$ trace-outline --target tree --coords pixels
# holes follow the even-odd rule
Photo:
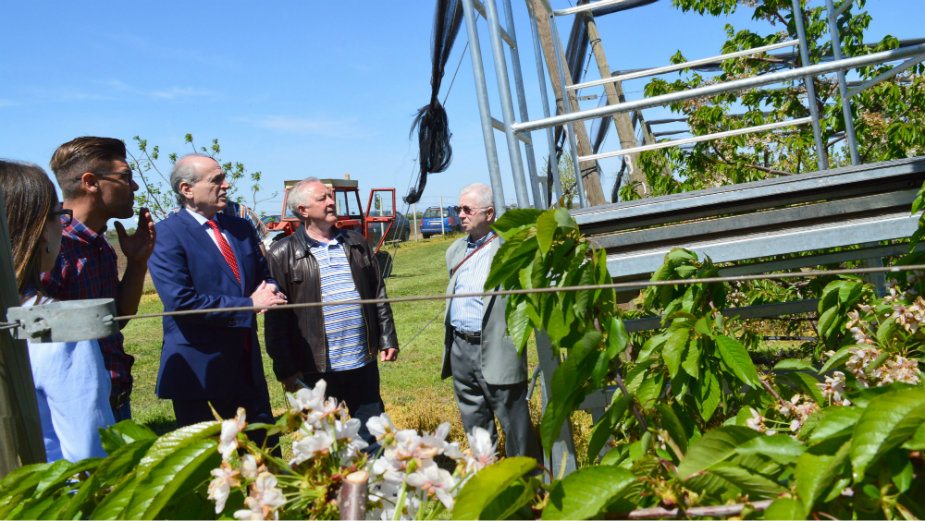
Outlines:
[[[669,148],[642,154],[641,162],[653,196],[751,181],[817,169],[812,127],[804,125],[782,132],[745,135],[699,143],[689,149]],[[890,160],[925,153],[925,66],[920,64],[850,98],[861,162]],[[686,116],[692,133],[700,135],[808,116],[804,89],[799,80],[781,84],[675,103],[669,107],[672,111]],[[673,0],[674,5],[683,11],[716,16],[730,14],[738,9],[751,8],[753,20],[767,22],[780,30],[766,35],[726,25],[726,39],[721,52],[728,53],[797,38],[791,0],[766,0],[759,2],[739,2],[731,0]],[[769,72],[790,65],[801,66],[798,56],[765,54],[723,60],[720,73],[713,77],[688,71],[675,81],[654,78],[644,89],[648,97]],[[836,80],[819,77],[815,80],[816,102],[820,109],[823,139],[827,146],[830,168],[847,165],[850,157],[846,148],[841,103]],[[866,0],[859,0],[837,19],[845,56],[855,56],[899,47],[899,41],[890,35],[874,45],[864,44],[863,33],[872,19],[863,8]],[[832,43],[828,39],[827,16],[824,6],[804,10],[810,60],[815,63],[832,54]],[[889,69],[891,65],[862,67],[856,71],[862,80],[870,79]],[[638,198],[633,186],[628,184],[620,188],[623,200]],[[680,51],[670,59],[674,64],[686,61]],[[663,176],[666,166],[673,176]]]
[[[138,136],[133,136],[139,155],[138,157],[129,150],[130,164],[141,180],[141,189],[135,196],[137,205],[149,208],[155,220],[163,220],[177,205],[175,195],[170,185],[169,173],[157,166],[161,156],[159,145],[149,146],[148,141]],[[230,184],[229,198],[237,202],[246,204],[253,209],[259,203],[276,197],[277,192],[273,192],[268,198],[258,199],[258,194],[261,189],[260,182],[262,178],[262,171],[248,171],[243,163],[229,161],[223,162],[220,156],[222,150],[218,138],[213,138],[210,147],[197,147],[192,134],[187,133],[184,138],[185,143],[190,145],[191,152],[205,154],[218,161]],[[238,190],[237,183],[243,179],[249,180],[250,201],[246,202]],[[167,155],[171,167],[180,156],[176,152]]]

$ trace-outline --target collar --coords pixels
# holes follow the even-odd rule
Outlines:
[[[70,224],[63,228],[63,233],[73,238],[89,244],[98,240],[104,235],[106,229],[105,226],[101,233],[97,233],[75,218],[73,218]]]
[[[218,224],[220,229],[222,228],[219,220],[218,219],[218,213],[211,219],[209,219],[202,215],[188,208],[184,208],[183,210],[189,213],[196,221],[200,226],[204,226],[209,220],[212,220]]]
[[[303,228],[294,232],[302,235],[308,247],[326,247],[332,244],[345,244],[346,235],[344,230],[338,229],[335,233],[331,241],[326,243],[315,239],[309,236]]]
[[[475,241],[471,241],[471,237],[467,236],[466,240],[467,248],[478,248],[492,238],[495,234],[493,230],[491,230],[485,235],[481,238]]]

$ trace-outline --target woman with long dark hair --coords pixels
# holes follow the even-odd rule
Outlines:
[[[75,461],[91,457],[106,456],[100,442],[98,429],[114,423],[109,403],[110,381],[96,340],[74,342],[29,342],[28,347],[47,458],[49,462],[61,459]],[[62,209],[53,184],[44,170],[35,165],[0,159],[0,194],[3,198],[11,242],[16,279],[21,306],[43,305],[53,301],[41,292],[40,273],[52,269],[60,248],[62,224],[71,217],[69,210]]]

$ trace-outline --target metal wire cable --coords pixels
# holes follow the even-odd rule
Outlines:
[[[112,320],[126,320],[152,318],[170,316],[182,316],[224,312],[238,312],[253,311],[258,312],[354,304],[369,304],[413,302],[462,298],[520,295],[539,293],[547,293],[589,291],[604,289],[629,290],[657,286],[684,285],[707,283],[716,283],[759,280],[770,280],[838,275],[859,275],[873,273],[916,271],[925,270],[925,263],[916,265],[843,269],[833,270],[821,270],[722,277],[634,282],[522,289],[435,295],[417,295],[379,299],[361,299],[324,302],[313,302],[277,305],[270,308],[253,307],[249,306],[187,310],[117,316]]]

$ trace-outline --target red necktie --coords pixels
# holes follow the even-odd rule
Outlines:
[[[238,282],[241,283],[241,279],[238,266],[233,252],[229,244],[222,234],[217,225],[214,221],[208,219],[207,224],[212,230],[218,244],[219,248],[229,267],[230,267]]]

